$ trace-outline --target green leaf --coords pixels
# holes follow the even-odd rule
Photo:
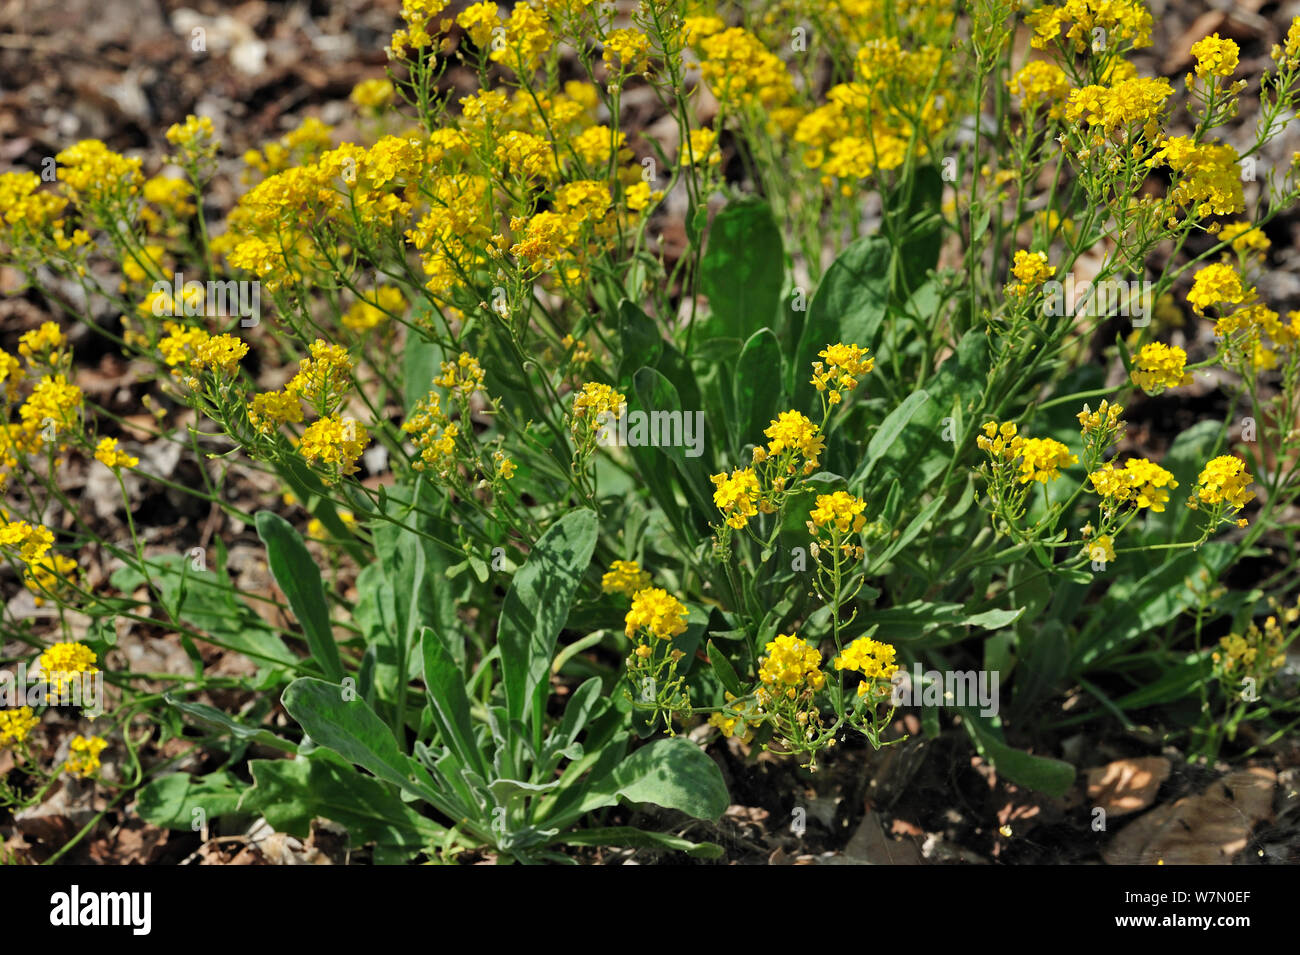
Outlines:
[[[734,404],[737,433],[734,437],[737,448],[749,442],[761,442],[762,432],[776,416],[782,405],[782,356],[779,341],[771,329],[763,328],[753,334],[744,345],[734,371],[731,375],[734,392]]]
[[[929,401],[929,394],[923,389],[919,389],[911,394],[885,418],[869,442],[865,458],[851,480],[852,487],[862,487],[876,464],[890,449],[897,440],[903,429],[922,406]]]
[[[263,728],[248,726],[237,721],[222,711],[209,705],[180,699],[169,693],[164,695],[165,701],[196,720],[226,731],[232,736],[245,742],[256,743],[296,755],[298,749],[296,745]]]
[[[175,773],[155,779],[140,789],[137,798],[137,812],[144,821],[169,829],[186,830],[194,828],[195,822],[235,813],[248,785],[225,770],[203,776]]]
[[[410,757],[400,751],[391,730],[361,698],[343,699],[342,687],[313,678],[302,678],[291,684],[282,696],[282,705],[316,743],[333,751],[349,762],[367,770],[375,776],[417,797],[426,799],[446,814],[450,805],[422,781],[412,780],[415,767]]]
[[[259,536],[266,546],[269,567],[277,583],[285,594],[294,613],[301,624],[313,657],[329,681],[335,683],[342,681],[343,671],[330,623],[328,606],[320,572],[299,535],[287,521],[272,512],[260,510],[255,517]]]
[[[540,728],[546,686],[558,636],[567,619],[573,597],[590,563],[599,528],[596,516],[591,510],[583,509],[567,514],[553,525],[537,542],[524,565],[515,576],[505,598],[497,636],[502,662],[502,680],[510,719],[521,719],[531,710],[534,727]]]
[[[700,265],[700,289],[709,299],[711,316],[705,327],[706,337],[732,339],[739,343],[746,341],[755,331],[777,320],[785,271],[785,259],[780,231],[767,203],[756,199],[733,200],[715,218],[710,228],[705,252]]]
[[[710,664],[725,689],[737,697],[744,695],[738,676],[728,660],[710,639],[707,644],[707,653]]]
[[[1076,772],[1072,765],[1059,760],[1035,756],[1007,745],[989,723],[972,708],[962,706],[963,723],[981,755],[988,760],[1000,775],[1019,785],[1057,797],[1063,796],[1073,784]]]
[[[841,342],[869,347],[875,344],[889,304],[889,269],[892,252],[890,243],[882,236],[870,236],[854,242],[846,248],[825,273],[811,302],[802,334],[799,339],[790,373],[790,391],[795,397],[796,408],[811,405],[814,392],[810,380],[817,353],[830,344]]]
[[[442,742],[453,749],[465,764],[474,768],[485,778],[489,777],[488,767],[474,735],[469,698],[466,693],[463,675],[439,637],[432,629],[425,627],[421,635],[425,681],[429,700]]]
[[[618,318],[621,353],[618,375],[618,382],[621,387],[629,387],[633,373],[643,367],[655,367],[658,362],[666,344],[656,323],[636,303],[625,299],[619,305]]]
[[[681,736],[659,740],[637,750],[619,764],[609,776],[585,782],[587,793],[578,814],[614,804],[621,798],[635,803],[651,803],[667,809],[675,809],[699,819],[717,820],[730,802],[719,768],[699,747]]]
[[[294,760],[254,760],[249,763],[255,783],[242,808],[255,808],[273,829],[303,838],[309,834],[311,821],[320,816],[346,827],[355,844],[373,843],[395,850],[396,858],[408,858],[442,835],[445,830],[415,811],[376,779],[361,774],[334,759],[301,758]]]

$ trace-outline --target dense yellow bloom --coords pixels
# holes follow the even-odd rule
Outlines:
[[[461,352],[456,361],[446,361],[441,363],[442,374],[434,380],[434,384],[466,399],[483,388],[484,372],[477,359],[468,352]]]
[[[1045,283],[1055,273],[1055,267],[1049,265],[1046,252],[1031,252],[1024,250],[1016,250],[1010,274],[1018,281],[1006,286],[1006,295],[1013,297],[1023,297]]]
[[[821,669],[821,653],[814,647],[810,646],[802,639],[793,635],[778,635],[776,639],[766,644],[764,656],[759,661],[759,680],[772,692],[794,699],[800,689],[807,688],[813,690],[820,689],[825,683],[825,674]]]
[[[999,425],[996,421],[989,421],[982,426],[983,434],[976,437],[977,447],[987,452],[994,458],[1012,462],[1019,456],[1026,440],[1018,436],[1017,426],[1011,422],[1006,422]]]
[[[1247,490],[1254,477],[1246,470],[1244,461],[1232,455],[1222,455],[1211,460],[1200,473],[1197,485],[1189,502],[1194,507],[1202,503],[1212,505],[1223,503],[1233,510],[1239,510],[1255,497],[1254,493]]]
[[[774,457],[789,452],[795,452],[805,460],[804,469],[805,473],[813,472],[825,447],[825,442],[817,425],[800,412],[792,410],[780,413],[777,419],[772,421],[763,434],[770,439],[767,449],[767,454]],[[787,463],[790,470],[794,470],[794,460]]]
[[[86,738],[76,734],[69,744],[70,748],[69,756],[64,770],[71,775],[90,778],[101,768],[100,755],[107,745],[107,741],[97,736]]]
[[[625,396],[611,387],[597,382],[585,382],[574,400],[571,413],[573,432],[577,435],[584,427],[588,427],[602,415],[620,417],[626,402]]]
[[[764,46],[758,38],[743,28],[733,27],[700,39],[699,46],[702,56],[701,75],[719,101],[729,105],[758,106],[770,110],[783,105],[794,97],[794,85],[789,72],[782,61]]]
[[[630,637],[643,630],[651,637],[667,640],[684,632],[687,626],[688,610],[678,599],[660,588],[647,588],[634,593],[631,607],[625,618],[625,634]]]
[[[1252,620],[1244,636],[1232,632],[1220,640],[1221,651],[1216,651],[1212,656],[1216,669],[1225,677],[1234,679],[1245,673],[1250,673],[1261,679],[1265,679],[1285,664],[1286,656],[1286,645],[1285,634],[1274,616],[1268,616],[1262,631]]]
[[[649,38],[642,31],[634,29],[618,29],[610,32],[604,42],[602,57],[606,67],[612,74],[620,71],[634,73],[644,72],[648,66]]]
[[[491,40],[494,29],[501,26],[502,22],[499,16],[497,4],[489,1],[470,4],[457,16],[457,24],[468,33],[472,42],[480,48],[486,48]]]
[[[688,145],[682,148],[679,158],[679,162],[682,167],[717,165],[721,159],[721,155],[717,148],[717,134],[713,129],[706,127],[691,130],[688,137]]]
[[[651,190],[649,183],[644,181],[638,181],[625,190],[625,199],[628,209],[634,212],[640,212],[664,198],[662,190]]]
[[[142,187],[141,159],[128,159],[110,150],[99,140],[84,140],[58,153],[56,159],[60,166],[59,179],[78,202],[91,205],[109,201],[120,201],[138,193]]]
[[[1160,116],[1173,90],[1168,80],[1162,77],[1154,78],[1137,77],[1121,81],[1110,87],[1091,85],[1071,92],[1065,111],[1066,118],[1075,122],[1085,118],[1089,126],[1101,126],[1107,134],[1119,129],[1138,127],[1149,140],[1158,133]]]
[[[1060,476],[1058,469],[1076,464],[1078,459],[1063,443],[1050,438],[1030,438],[1024,440],[1020,447],[1021,460],[1019,482],[1023,484],[1033,481],[1045,484],[1055,480]]]
[[[78,642],[57,643],[46,649],[39,657],[39,667],[45,680],[49,685],[49,695],[56,697],[62,695],[66,686],[80,679],[80,675],[92,675],[99,672],[96,662],[98,656],[87,646]]]
[[[105,436],[98,444],[94,454],[94,458],[111,469],[126,468],[134,468],[140,463],[138,458],[123,451],[118,448],[118,439]]]
[[[1229,39],[1221,39],[1217,32],[1198,41],[1191,46],[1191,53],[1196,59],[1195,74],[1203,79],[1213,76],[1226,78],[1232,76],[1238,67],[1239,47],[1235,42]]]
[[[36,384],[27,400],[18,411],[31,439],[40,447],[39,442],[77,429],[83,396],[80,388],[68,382],[63,374],[51,376],[45,376]]]
[[[1127,41],[1135,49],[1151,45],[1152,16],[1139,0],[1066,0],[1058,4],[1044,4],[1026,16],[1026,22],[1035,32],[1030,44],[1038,49],[1048,49],[1059,37],[1062,29],[1067,27],[1064,40],[1077,53],[1083,53],[1094,48],[1095,36],[1102,37],[1103,46],[1097,49],[1113,49]]]
[[[813,362],[813,376],[810,380],[818,392],[829,392],[827,399],[829,404],[839,404],[843,392],[855,389],[861,376],[872,371],[875,365],[875,358],[867,355],[868,350],[855,344],[836,343],[827,346],[817,354],[822,361]]]
[[[1151,165],[1167,165],[1175,175],[1168,199],[1181,208],[1190,209],[1197,215],[1225,215],[1241,212],[1244,208],[1244,196],[1237,151],[1229,145],[1216,142],[1196,142],[1192,137],[1170,137],[1149,161]]]
[[[336,413],[316,420],[306,428],[299,443],[299,451],[307,461],[322,464],[333,473],[348,475],[355,473],[358,469],[356,462],[360,457],[368,441],[368,433],[362,424],[351,419],[343,420]]]
[[[67,205],[67,199],[50,192],[40,191],[41,179],[37,174],[29,172],[0,173],[0,215],[4,222],[19,229],[42,232],[58,221]]]
[[[1234,266],[1223,263],[1214,263],[1199,270],[1195,275],[1192,289],[1188,292],[1187,301],[1198,315],[1203,315],[1206,308],[1219,307],[1225,304],[1240,304],[1253,298],[1253,291],[1243,286],[1241,277]]]
[[[262,434],[269,435],[276,431],[280,425],[287,423],[301,423],[304,418],[301,402],[297,395],[286,391],[274,391],[255,395],[248,404],[248,415],[250,423]]]
[[[0,709],[0,747],[24,742],[32,730],[39,724],[39,719],[30,706],[23,705],[12,709]]]
[[[57,554],[49,554],[28,565],[24,573],[24,585],[34,596],[34,604],[39,607],[44,605],[46,595],[56,594],[68,583],[74,581],[78,568],[76,560]]]
[[[630,597],[650,586],[652,576],[642,569],[637,562],[617,560],[611,563],[609,570],[602,576],[601,587],[603,592],[610,594],[622,594]]]
[[[893,645],[877,641],[867,637],[859,637],[850,643],[841,654],[834,658],[833,663],[836,670],[847,670],[859,672],[868,678],[858,685],[858,696],[866,695],[869,691],[870,681],[874,679],[890,680],[898,669],[896,662],[896,649]]]
[[[42,323],[38,328],[24,333],[19,339],[18,352],[32,364],[54,365],[58,364],[68,342],[57,323],[50,321]]]
[[[1193,378],[1185,369],[1187,356],[1184,350],[1176,346],[1170,346],[1157,342],[1144,345],[1134,359],[1135,366],[1130,375],[1134,384],[1151,394],[1158,394],[1167,388],[1184,386],[1192,384]]]
[[[830,494],[817,495],[814,506],[810,513],[811,523],[814,534],[818,529],[830,526],[840,534],[859,533],[865,525],[866,519],[864,513],[867,505],[863,499],[849,494],[843,491],[836,491]]]
[[[382,78],[374,78],[358,83],[353,89],[349,98],[357,107],[376,109],[383,107],[390,103],[395,95],[395,90],[391,82]]]
[[[7,521],[0,528],[0,547],[16,551],[25,563],[32,564],[44,557],[54,543],[54,535],[43,525],[32,525],[22,519],[18,521]]]
[[[1243,259],[1256,255],[1262,258],[1272,244],[1263,231],[1249,222],[1235,222],[1224,226],[1219,235],[1221,241],[1230,242],[1233,250]]]
[[[730,475],[723,473],[712,475],[711,480],[715,487],[713,498],[715,504],[726,519],[726,524],[735,529],[744,528],[750,518],[757,515],[761,493],[757,476],[752,468],[733,469]]]
[[[598,125],[586,128],[571,141],[570,146],[579,159],[589,168],[598,169],[606,167],[614,156],[623,153],[626,137],[622,131],[611,131],[608,126]]]
[[[1096,492],[1101,496],[1119,503],[1130,503],[1136,508],[1148,508],[1157,513],[1162,512],[1169,497],[1168,489],[1176,488],[1179,484],[1168,471],[1144,459],[1129,459],[1123,468],[1116,468],[1112,463],[1090,474],[1089,478]]]
[[[449,476],[455,468],[456,456],[456,439],[459,434],[459,426],[451,421],[442,409],[440,394],[431,390],[425,397],[417,402],[409,418],[402,424],[402,431],[411,436],[419,456],[412,466],[417,471],[422,471],[432,465],[440,475]]]
[[[513,7],[506,22],[504,43],[489,55],[492,60],[507,66],[520,76],[530,74],[540,66],[543,55],[556,44],[556,39],[552,34],[544,12],[521,2]]]
[[[1021,97],[1021,112],[1028,113],[1042,105],[1048,106],[1048,115],[1052,118],[1058,118],[1063,115],[1064,105],[1071,89],[1068,77],[1060,67],[1045,61],[1035,60],[1029,62],[1008,81],[1008,88],[1010,93]]]
[[[238,363],[247,353],[249,349],[247,343],[237,337],[227,334],[216,335],[208,337],[197,346],[194,357],[190,360],[190,368],[197,372],[208,368],[229,375],[238,373]]]

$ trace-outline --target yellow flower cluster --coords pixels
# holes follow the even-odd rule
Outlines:
[[[96,664],[98,656],[87,646],[78,642],[57,643],[44,650],[39,658],[39,665],[46,681],[50,684],[50,695],[56,697],[61,694],[66,686],[76,680],[80,674],[92,675],[99,672]]]
[[[95,459],[111,469],[116,470],[120,468],[135,468],[139,463],[139,458],[123,451],[118,448],[118,440],[110,437],[105,437],[98,443],[94,455]]]
[[[1012,422],[999,423],[995,421],[988,421],[981,427],[984,433],[976,437],[977,447],[989,453],[993,458],[1005,461],[1013,461],[1019,457],[1024,444],[1024,439],[1018,436],[1018,427]]]
[[[849,494],[843,491],[836,491],[830,494],[821,494],[816,497],[814,506],[810,513],[809,531],[816,537],[822,528],[830,528],[832,532],[839,535],[861,533],[866,521],[864,513],[867,505],[863,499]]]
[[[459,426],[451,421],[441,408],[441,396],[435,391],[430,391],[425,398],[419,400],[402,426],[402,431],[411,436],[418,455],[412,466],[418,472],[431,465],[444,478],[452,475],[456,462],[456,440],[460,432]]]
[[[1147,508],[1157,513],[1163,512],[1169,497],[1169,490],[1177,487],[1178,483],[1170,472],[1144,458],[1128,460],[1123,468],[1117,468],[1112,464],[1091,473],[1089,478],[1096,492],[1102,497],[1120,504],[1129,504],[1138,509]]]
[[[91,778],[101,768],[100,755],[107,746],[107,741],[97,736],[85,737],[78,735],[74,736],[69,745],[70,753],[64,769],[68,774],[85,778]]]
[[[1256,495],[1247,489],[1254,479],[1246,469],[1244,460],[1232,455],[1223,455],[1210,460],[1200,473],[1197,485],[1188,501],[1189,506],[1195,508],[1200,504],[1214,505],[1223,504],[1234,511],[1238,511]]]
[[[841,654],[834,658],[833,663],[836,670],[848,670],[860,673],[866,678],[858,684],[857,691],[858,696],[866,696],[869,692],[874,680],[890,680],[899,668],[895,662],[896,649],[893,645],[877,641],[867,637],[859,637],[850,643]]]
[[[626,403],[626,396],[607,385],[597,382],[585,382],[574,400],[571,412],[571,427],[575,436],[585,433],[605,414],[619,418]]]
[[[1192,385],[1193,378],[1185,369],[1187,356],[1184,350],[1176,346],[1169,346],[1159,342],[1145,344],[1134,359],[1135,368],[1130,373],[1132,382],[1149,394],[1159,394],[1168,388]]]
[[[1017,281],[1006,286],[1005,292],[1009,297],[1020,298],[1027,296],[1035,289],[1043,285],[1055,273],[1055,268],[1049,265],[1046,252],[1031,252],[1024,250],[1016,250],[1010,273]]]
[[[794,85],[789,72],[779,58],[766,48],[756,36],[741,27],[732,27],[702,38],[699,42],[701,57],[701,75],[719,101],[730,106],[756,106],[770,112],[786,105],[794,96]]]
[[[44,557],[54,543],[54,536],[44,525],[32,525],[22,519],[18,521],[7,521],[0,528],[0,547],[16,552],[22,561],[28,564],[32,564]]]
[[[648,588],[651,582],[651,575],[642,569],[636,561],[614,560],[609,569],[602,577],[601,588],[605,594],[620,594],[631,597]]]
[[[766,644],[765,653],[759,660],[759,678],[769,695],[783,696],[792,701],[802,689],[818,690],[825,684],[825,674],[821,669],[821,653],[796,635],[778,635],[776,639]]]
[[[75,560],[58,554],[49,554],[29,564],[24,573],[24,586],[33,594],[34,604],[38,607],[45,605],[46,596],[57,595],[75,580],[78,566]]]
[[[0,710],[0,747],[23,743],[34,728],[39,724],[39,719],[30,706],[24,705],[16,708]]]
[[[352,419],[343,419],[337,414],[332,414],[313,421],[303,432],[298,448],[306,461],[323,465],[329,472],[331,479],[336,481],[340,475],[351,475],[358,470],[357,463],[368,441],[368,433],[363,424]]]
[[[729,475],[722,473],[712,475],[711,480],[716,489],[713,495],[713,501],[723,515],[727,525],[735,529],[743,529],[750,518],[756,516],[762,502],[760,484],[753,468],[736,468]]]
[[[779,470],[792,474],[797,470],[799,458],[803,461],[802,470],[805,475],[813,473],[825,448],[825,442],[817,425],[800,412],[792,410],[779,413],[778,418],[772,421],[763,434],[770,439],[766,451],[767,456],[778,460]]]
[[[391,286],[378,287],[370,298],[364,298],[354,302],[341,317],[341,323],[350,330],[358,333],[370,331],[386,321],[390,314],[402,314],[405,309],[406,302],[401,290]]]
[[[1212,658],[1217,670],[1225,677],[1235,678],[1244,673],[1252,673],[1258,678],[1266,678],[1285,664],[1285,636],[1275,617],[1269,615],[1262,630],[1253,621],[1249,624],[1245,636],[1233,632],[1219,641],[1221,650],[1213,653]]]
[[[1065,117],[1072,121],[1085,120],[1090,127],[1101,127],[1108,136],[1121,129],[1131,139],[1137,130],[1148,139],[1154,139],[1158,133],[1161,114],[1173,90],[1168,80],[1162,77],[1153,78],[1135,77],[1117,82],[1114,86],[1089,85],[1071,92],[1065,111]]]
[[[1061,40],[1061,30],[1065,30],[1063,42],[1080,54],[1092,50],[1115,49],[1126,43],[1135,49],[1151,45],[1152,14],[1137,0],[1066,0],[1059,4],[1045,4],[1032,11],[1026,18],[1026,22],[1035,32],[1030,44],[1037,49],[1045,49]]]
[[[1234,266],[1224,263],[1215,263],[1201,268],[1195,275],[1193,285],[1187,296],[1187,300],[1197,315],[1203,315],[1206,308],[1220,308],[1224,305],[1241,304],[1252,295],[1252,291],[1243,286],[1242,278]]]
[[[60,166],[59,178],[72,198],[84,207],[119,204],[140,193],[143,181],[141,171],[142,159],[128,159],[114,152],[99,140],[84,140],[58,153],[55,157]]]
[[[1190,137],[1169,137],[1148,162],[1152,166],[1165,165],[1172,171],[1174,181],[1167,200],[1179,208],[1190,210],[1194,216],[1235,214],[1244,210],[1244,194],[1237,152],[1231,145],[1215,142],[1199,142]]]
[[[483,388],[484,372],[477,359],[468,352],[461,352],[455,362],[448,361],[440,363],[442,374],[434,380],[434,384],[446,389],[458,398],[466,400],[476,392]]]
[[[395,94],[395,89],[389,80],[381,78],[373,78],[359,83],[354,87],[349,97],[351,102],[364,109],[379,109],[393,101]]]
[[[646,588],[635,592],[631,606],[625,618],[625,634],[631,638],[639,632],[660,640],[669,640],[686,630],[688,613],[687,608],[676,598],[661,588]]]
[[[1019,448],[1021,461],[1019,483],[1026,484],[1032,481],[1045,484],[1060,477],[1059,468],[1075,465],[1079,459],[1063,443],[1050,438],[1030,438],[1024,440]]]
[[[1011,94],[1021,98],[1020,107],[1022,113],[1029,114],[1043,106],[1047,107],[1049,118],[1056,119],[1061,117],[1071,88],[1068,77],[1060,67],[1046,61],[1034,60],[1029,62],[1008,81],[1008,89]]]
[[[1213,76],[1225,78],[1231,77],[1238,67],[1239,47],[1235,42],[1229,39],[1221,39],[1217,32],[1194,43],[1191,48],[1191,54],[1196,60],[1195,75],[1203,79]]]
[[[1121,419],[1124,409],[1121,405],[1111,404],[1104,398],[1099,406],[1098,410],[1094,412],[1085,404],[1084,409],[1077,416],[1083,436],[1090,436],[1096,433],[1112,433],[1116,435],[1122,435],[1124,423]]]
[[[825,393],[826,401],[833,405],[841,401],[843,393],[855,389],[861,376],[871,372],[875,366],[875,358],[867,355],[868,350],[855,344],[836,343],[828,346],[817,354],[823,360],[813,362],[813,376],[810,381],[818,392]]]

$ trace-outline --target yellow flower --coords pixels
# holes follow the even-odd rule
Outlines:
[[[836,343],[827,346],[817,354],[823,361],[813,361],[813,377],[809,380],[819,392],[828,392],[827,401],[831,404],[840,403],[842,392],[856,389],[859,377],[874,370],[875,359],[867,355],[868,350],[855,344]]]
[[[249,348],[246,342],[228,333],[206,338],[203,342],[199,343],[190,362],[190,368],[196,372],[209,368],[227,375],[235,375],[238,371],[238,363],[247,353]]]
[[[75,560],[58,554],[49,554],[29,564],[24,574],[24,585],[34,596],[34,604],[39,607],[44,605],[47,596],[56,595],[69,584],[74,581],[78,566]]]
[[[1006,295],[1013,297],[1024,297],[1034,289],[1044,284],[1055,273],[1055,268],[1049,265],[1046,253],[1016,250],[1011,272],[1017,282],[1006,286]]]
[[[248,404],[248,415],[250,423],[262,434],[269,435],[275,432],[280,425],[287,423],[301,423],[304,417],[301,402],[297,395],[283,390],[256,394]]]
[[[1175,488],[1179,485],[1170,472],[1144,458],[1128,460],[1122,469],[1110,464],[1090,474],[1089,478],[1096,492],[1101,496],[1119,503],[1127,503],[1136,508],[1148,508],[1157,513],[1163,512],[1165,504],[1169,498],[1168,488]]]
[[[759,659],[759,680],[771,690],[792,699],[800,688],[819,689],[824,685],[825,675],[821,668],[821,654],[815,647],[811,647],[802,639],[793,635],[778,635],[776,639],[766,644],[764,656]]]
[[[622,594],[630,597],[650,586],[652,576],[641,568],[637,562],[617,560],[610,565],[610,569],[603,575],[601,583],[602,592],[610,594]]]
[[[833,661],[836,670],[849,670],[858,672],[869,678],[889,680],[899,668],[895,665],[896,650],[894,646],[865,637],[858,637]]]
[[[1195,276],[1192,289],[1188,292],[1187,301],[1198,315],[1203,315],[1206,308],[1219,307],[1225,304],[1240,304],[1253,298],[1254,292],[1244,287],[1240,276],[1235,267],[1224,263],[1214,263],[1199,270]]]
[[[1196,75],[1204,80],[1210,76],[1229,77],[1236,71],[1238,65],[1239,47],[1235,42],[1229,39],[1221,39],[1216,31],[1213,35],[1203,38],[1192,45],[1191,52],[1197,61],[1195,68]]]
[[[1151,395],[1158,394],[1167,388],[1185,386],[1193,383],[1192,376],[1185,371],[1187,355],[1181,348],[1157,342],[1144,345],[1134,360],[1135,367],[1130,376],[1133,383]]]
[[[39,724],[39,719],[30,706],[24,705],[11,709],[0,709],[0,747],[8,745],[23,743],[32,730]]]
[[[18,353],[31,364],[40,364],[52,366],[60,363],[60,358],[68,343],[57,323],[50,321],[42,323],[38,328],[24,333],[19,339]]]
[[[356,105],[362,108],[379,109],[389,104],[394,98],[395,90],[391,82],[382,78],[374,78],[358,83],[353,89],[349,98]]]
[[[469,34],[471,40],[477,47],[486,48],[491,40],[494,29],[502,25],[496,2],[478,2],[466,7],[457,18],[457,24]]]
[[[1256,495],[1246,489],[1253,482],[1253,476],[1246,470],[1244,461],[1232,455],[1222,455],[1211,460],[1200,473],[1197,485],[1192,496],[1193,501],[1212,505],[1224,503],[1233,511],[1239,510]]]
[[[619,417],[626,402],[625,396],[611,387],[597,382],[585,382],[575,398],[571,409],[572,429],[576,435],[603,414]]]
[[[184,123],[174,124],[166,131],[166,140],[175,146],[183,159],[192,159],[215,156],[217,145],[212,120],[208,117],[199,117],[190,114]]]
[[[324,465],[333,474],[350,475],[358,470],[356,462],[360,457],[368,441],[368,433],[362,424],[351,419],[343,420],[336,414],[318,419],[306,428],[299,443],[299,451],[307,461]]]
[[[660,588],[647,588],[636,592],[633,596],[631,607],[625,618],[625,634],[630,637],[642,630],[654,638],[667,640],[686,631],[688,613],[687,608],[675,597]]]
[[[77,735],[71,740],[69,757],[64,770],[71,775],[89,778],[101,768],[100,753],[107,747],[107,741],[97,736],[92,736],[88,738]]]
[[[631,73],[643,73],[648,67],[649,38],[643,32],[633,29],[619,29],[611,31],[605,40],[602,57],[607,69],[613,74],[621,71]]]
[[[1017,426],[1011,422],[999,424],[995,421],[989,421],[982,426],[983,434],[976,437],[976,446],[996,459],[1012,461],[1019,457],[1025,442],[1023,438],[1017,436]]]
[[[1061,68],[1047,61],[1035,60],[1026,64],[1008,83],[1009,93],[1021,96],[1021,112],[1029,113],[1041,105],[1048,105],[1048,115],[1052,118],[1059,118],[1063,113],[1064,104],[1070,92],[1069,79]]]
[[[712,475],[711,479],[716,489],[713,496],[714,502],[725,518],[728,525],[736,529],[744,528],[750,518],[757,515],[760,496],[760,489],[757,476],[752,468],[733,469],[729,476],[724,473]]]
[[[1034,481],[1045,484],[1058,478],[1060,468],[1070,466],[1078,462],[1078,458],[1061,442],[1048,438],[1032,438],[1024,440],[1020,448],[1021,460],[1019,482],[1023,484]]]
[[[1152,16],[1139,0],[1066,0],[1060,5],[1044,4],[1026,16],[1026,23],[1035,31],[1030,44],[1037,49],[1049,49],[1054,46],[1063,28],[1067,28],[1064,39],[1076,53],[1083,53],[1094,47],[1096,31],[1100,30],[1108,49],[1117,48],[1127,41],[1135,49],[1151,45]]]
[[[54,535],[43,525],[32,525],[23,520],[6,522],[0,529],[0,547],[17,551],[21,559],[29,565],[39,561],[50,549],[54,542]]]
[[[46,649],[39,657],[39,666],[45,680],[50,685],[49,694],[55,698],[64,692],[65,686],[75,681],[81,674],[92,675],[99,672],[96,665],[97,655],[87,646],[78,642],[57,643]]]
[[[816,497],[814,508],[810,512],[811,523],[815,534],[817,529],[830,526],[841,535],[861,532],[866,522],[865,515],[866,501],[842,491],[836,491],[830,494],[821,494]]]
[[[1091,561],[1107,563],[1112,562],[1117,558],[1113,546],[1113,538],[1109,535],[1101,535],[1088,542],[1086,549],[1087,556]]]
[[[690,131],[687,145],[682,148],[679,162],[682,167],[717,165],[721,160],[721,154],[717,151],[716,134],[714,130],[709,128],[699,128]]]
[[[1081,432],[1085,437],[1099,431],[1106,431],[1122,428],[1123,424],[1120,418],[1124,410],[1122,406],[1115,404],[1111,404],[1104,398],[1096,412],[1092,412],[1086,404],[1077,417],[1081,428]]]
[[[476,392],[482,389],[484,380],[484,373],[477,359],[467,352],[461,352],[457,360],[453,362],[449,361],[441,363],[442,375],[434,379],[434,384],[467,399]]]
[[[110,437],[104,437],[98,444],[94,455],[95,459],[114,470],[121,468],[134,468],[140,463],[138,458],[123,451],[118,448],[118,440]]]
[[[825,442],[816,425],[802,413],[792,410],[779,413],[778,418],[772,421],[763,434],[770,439],[766,452],[771,458],[786,453],[802,456],[805,460],[804,473],[812,473],[825,446]],[[796,468],[793,455],[785,467],[792,472]]]
[[[332,414],[342,402],[351,386],[353,363],[345,347],[318,339],[309,346],[310,357],[300,359],[298,372],[285,387],[285,393],[302,399],[324,416]]]

